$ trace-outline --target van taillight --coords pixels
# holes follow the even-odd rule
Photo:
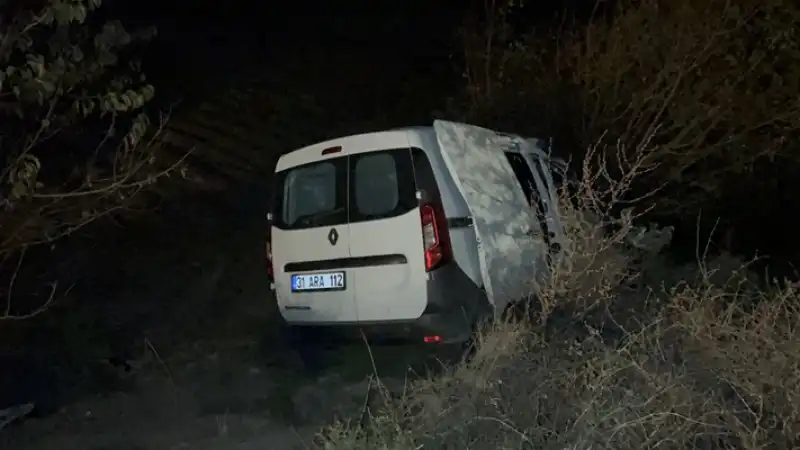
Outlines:
[[[267,275],[269,283],[274,281],[273,256],[272,258],[271,230],[272,226],[270,220],[267,223],[267,229],[265,243],[265,252],[267,267]]]
[[[425,263],[426,271],[431,271],[445,264],[451,260],[452,256],[452,250],[449,236],[449,232],[443,210],[439,205],[429,204],[423,204],[420,209]]]
[[[271,243],[267,241],[266,246],[267,269],[267,275],[269,281],[274,281],[274,274],[272,256],[271,247]]]

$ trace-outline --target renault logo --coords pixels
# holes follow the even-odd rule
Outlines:
[[[338,233],[335,228],[332,228],[329,233],[328,235],[328,239],[331,244],[331,245],[335,245],[338,240]]]

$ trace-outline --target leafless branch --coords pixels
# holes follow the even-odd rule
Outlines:
[[[24,247],[19,253],[16,265],[10,279],[5,298],[5,307],[3,312],[0,316],[0,321],[13,321],[30,319],[39,315],[47,311],[53,304],[56,300],[57,296],[59,283],[57,281],[53,282],[49,285],[49,291],[46,299],[41,305],[31,311],[21,314],[17,314],[13,312],[13,304],[14,290],[18,275],[22,267],[27,251],[27,247]],[[60,293],[59,297],[66,297],[74,286],[69,286],[64,292]]]

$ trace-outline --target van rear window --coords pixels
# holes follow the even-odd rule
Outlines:
[[[285,200],[281,213],[284,222],[289,226],[316,226],[328,223],[337,223],[341,221],[341,217],[346,217],[346,178],[339,172],[343,172],[342,164],[333,161],[315,164],[291,170],[286,176],[283,186],[283,196]],[[344,179],[345,183],[337,183],[337,179]]]
[[[353,188],[355,192],[355,209],[365,216],[379,216],[389,213],[395,209],[399,202],[399,190],[395,160],[390,153],[380,152],[382,153],[368,154],[358,158],[353,165]]]
[[[283,229],[298,229],[329,226],[394,217],[406,213],[417,206],[414,172],[410,148],[378,151],[334,158],[291,168],[276,174],[273,207],[273,225]]]

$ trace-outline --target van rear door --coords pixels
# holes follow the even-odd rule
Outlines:
[[[434,127],[446,166],[467,203],[471,213],[479,243],[483,275],[487,293],[497,309],[503,309],[509,303],[527,298],[536,292],[535,278],[538,272],[547,269],[540,264],[544,255],[540,236],[535,236],[539,226],[533,211],[505,153],[510,147],[511,140],[507,137],[488,129],[470,125],[437,120]]]
[[[350,256],[351,233],[348,224],[348,156],[330,156],[326,159],[296,166],[277,172],[274,194],[271,235],[275,291],[282,316],[290,323],[312,322],[316,324],[356,322],[358,318],[356,299],[354,269],[346,264]]]
[[[356,300],[359,321],[366,323],[377,321],[416,319],[422,315],[427,304],[426,277],[423,240],[411,148],[402,148],[364,152],[350,155],[350,167],[349,226],[351,238],[350,245],[351,259],[357,263],[353,269],[357,280]]]

